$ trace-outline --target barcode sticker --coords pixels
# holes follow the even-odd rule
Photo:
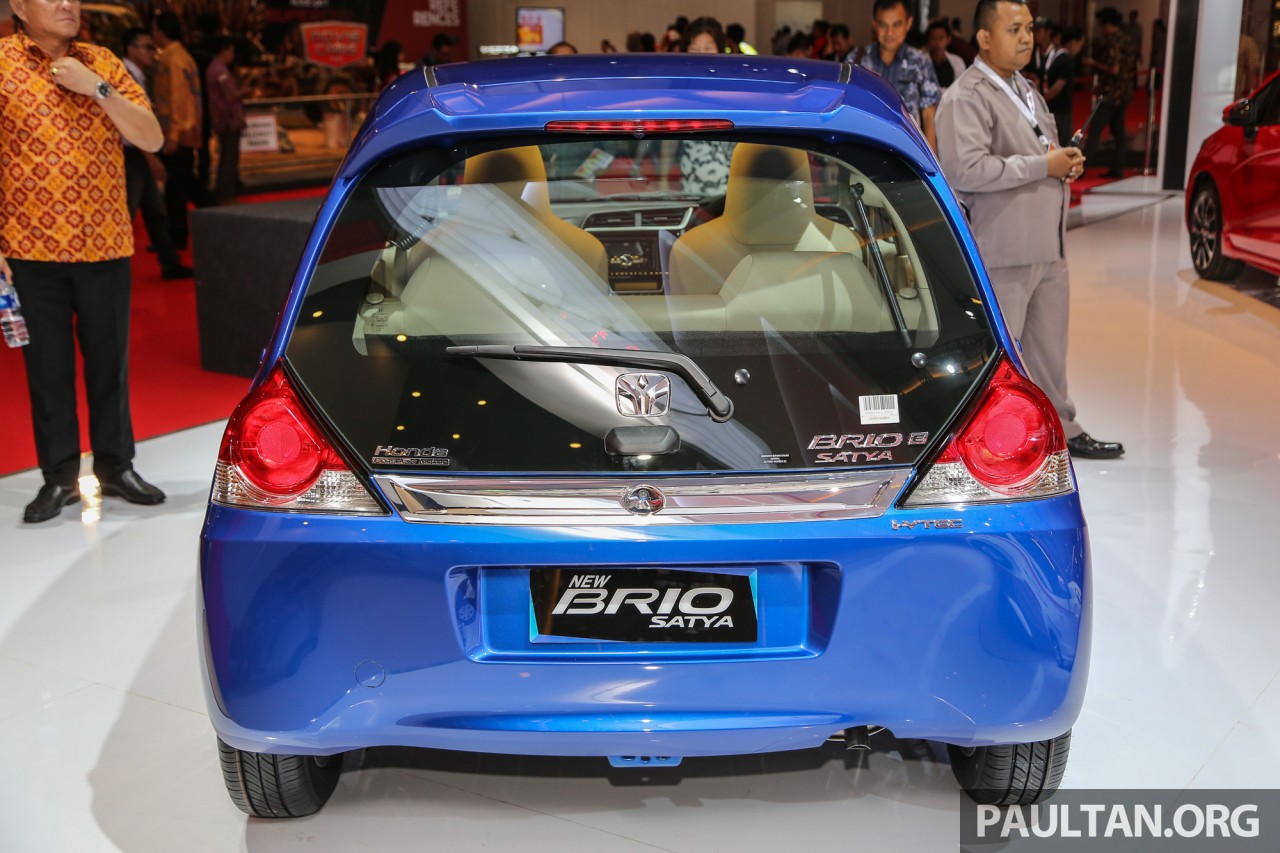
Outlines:
[[[899,423],[898,395],[867,395],[869,396],[859,396],[860,421],[865,424]]]

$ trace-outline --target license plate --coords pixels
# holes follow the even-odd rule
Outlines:
[[[550,638],[569,638],[629,642],[755,642],[757,638],[757,618],[752,575],[649,568],[551,568],[530,570],[531,603],[538,634]]]

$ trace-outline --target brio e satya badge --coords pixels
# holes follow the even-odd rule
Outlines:
[[[666,416],[670,408],[671,392],[669,379],[663,374],[629,373],[618,375],[616,382],[616,405],[620,414],[630,417]]]

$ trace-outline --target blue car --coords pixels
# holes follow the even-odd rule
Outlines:
[[[227,424],[200,546],[202,645],[209,705],[230,797],[249,815],[284,818],[315,813],[335,790],[344,752],[382,746],[600,758],[618,766],[676,765],[684,758],[814,748],[835,737],[861,749],[876,732],[946,743],[958,782],[979,803],[1034,803],[1060,782],[1088,674],[1090,589],[1087,533],[1061,426],[1047,398],[1028,380],[954,196],[893,90],[866,72],[832,63],[754,56],[532,57],[418,70],[397,80],[377,102],[325,199],[253,388]]]

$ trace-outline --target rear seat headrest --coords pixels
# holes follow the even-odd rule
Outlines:
[[[741,142],[736,146],[731,162],[724,217],[731,234],[740,243],[750,246],[791,246],[798,241],[812,222],[815,214],[809,161],[806,152],[797,149]]]

